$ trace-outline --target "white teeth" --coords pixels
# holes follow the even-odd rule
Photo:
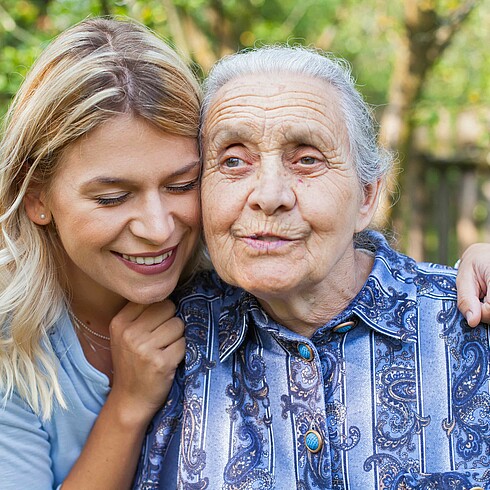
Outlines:
[[[124,259],[137,264],[143,265],[152,265],[159,264],[165,260],[172,255],[173,251],[171,251],[164,254],[154,257],[131,256],[126,254],[121,254]]]

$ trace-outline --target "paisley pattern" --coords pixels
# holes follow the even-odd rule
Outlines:
[[[286,420],[289,416],[294,425],[297,444],[297,456],[299,469],[298,478],[298,488],[331,488],[332,482],[331,454],[325,415],[324,411],[318,409],[323,396],[322,386],[318,382],[320,374],[315,363],[311,363],[300,358],[291,358],[289,365],[289,394],[282,397],[283,406],[282,415]],[[305,443],[306,433],[311,430],[317,431],[323,439],[323,445],[318,453],[313,453],[308,450]]]
[[[185,364],[178,372],[168,402],[156,416],[148,432],[134,487],[139,489],[260,490],[264,489],[337,490],[351,489],[394,490],[470,489],[477,486],[490,490],[490,330],[483,325],[471,330],[457,310],[454,270],[430,264],[420,264],[392,250],[379,234],[369,235],[377,255],[372,272],[363,288],[347,308],[307,340],[271,320],[254,297],[243,291],[225,284],[212,272],[203,273],[179,293],[179,312],[186,322],[187,350]],[[321,440],[317,451],[309,449],[305,435],[314,430]]]
[[[135,487],[144,490],[155,490],[159,488],[160,472],[162,468],[162,461],[165,460],[171,439],[178,427],[182,418],[182,407],[183,403],[182,388],[184,377],[183,370],[179,369],[176,374],[174,381],[165,406],[149,426],[142,452],[142,462],[144,457],[145,465],[140,468],[135,479]]]
[[[446,429],[448,434],[456,441],[455,446],[459,459],[457,463],[457,469],[468,469],[477,468],[481,465],[490,467],[490,396],[488,391],[489,369],[489,353],[482,341],[477,334],[463,337],[460,350],[453,363],[454,371],[453,376],[452,399],[454,408],[452,418],[443,420],[443,425]]]
[[[415,436],[421,434],[423,428],[429,426],[431,416],[425,417],[420,416],[417,411],[417,384],[413,353],[414,344],[408,346],[407,350],[399,350],[398,353],[393,352],[394,346],[392,341],[385,345],[383,337],[377,336],[376,341],[382,359],[390,359],[389,363],[379,361],[376,376],[377,391],[379,400],[377,415],[377,419],[375,440],[378,447],[381,451],[390,451],[403,460],[408,459],[410,453],[414,452],[416,448],[414,440]],[[402,351],[405,360],[399,358]]]
[[[269,489],[273,488],[274,479],[267,465],[266,456],[268,452],[269,429],[271,424],[268,395],[269,389],[266,379],[266,367],[261,352],[260,339],[248,340],[237,353],[232,384],[228,385],[226,392],[232,402],[227,411],[233,424],[234,435],[231,456],[224,469],[224,482],[223,489],[230,490],[238,490],[252,488]]]

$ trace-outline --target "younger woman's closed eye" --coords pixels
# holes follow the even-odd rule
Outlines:
[[[113,196],[99,196],[96,198],[96,202],[100,205],[105,206],[112,206],[120,204],[126,201],[129,196],[129,193],[123,193],[125,194],[121,194]]]
[[[172,185],[166,186],[166,190],[173,193],[181,193],[193,190],[197,188],[200,179],[196,179],[190,182],[178,185]]]

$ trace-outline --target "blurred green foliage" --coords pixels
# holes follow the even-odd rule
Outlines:
[[[388,2],[381,0],[262,0],[175,0],[166,2],[161,0],[0,0],[0,113],[4,113],[6,105],[21,81],[27,69],[49,40],[62,30],[88,16],[109,14],[133,17],[149,26],[164,37],[172,39],[174,30],[169,20],[168,4],[171,4],[181,19],[191,19],[208,42],[214,59],[227,52],[257,44],[276,42],[298,43],[317,46],[347,58],[353,65],[354,74],[365,96],[372,104],[386,104],[389,81],[403,20],[403,9],[400,1]],[[430,112],[436,113],[439,106],[490,105],[490,66],[487,52],[490,45],[490,2],[482,2],[472,14],[431,74],[420,102],[424,110],[426,122],[431,120]],[[459,7],[462,2],[457,0],[438,0],[438,7],[444,14]]]

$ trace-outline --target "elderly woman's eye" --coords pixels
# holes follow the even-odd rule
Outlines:
[[[240,166],[244,164],[244,162],[242,159],[235,157],[229,157],[224,161],[222,165],[228,168],[235,168]]]
[[[316,163],[319,160],[314,157],[310,156],[306,156],[304,157],[303,157],[299,160],[301,164],[306,165],[312,165]]]

